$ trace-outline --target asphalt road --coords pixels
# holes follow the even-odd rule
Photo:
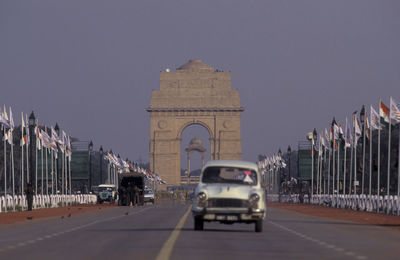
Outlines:
[[[400,238],[400,231],[382,227],[308,216],[281,209],[268,208],[268,217],[264,220],[263,233],[254,233],[254,226],[245,224],[223,225],[216,223],[205,223],[205,231],[194,231],[192,215],[188,213],[189,204],[168,202],[154,206],[134,207],[119,207],[63,218],[42,219],[0,227],[0,259],[71,259],[223,259],[387,259],[400,259],[400,249],[398,242]]]

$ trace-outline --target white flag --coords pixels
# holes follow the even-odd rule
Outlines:
[[[380,117],[376,110],[371,106],[370,109],[371,113],[370,114],[371,127],[374,129],[380,129],[381,127],[380,121]]]

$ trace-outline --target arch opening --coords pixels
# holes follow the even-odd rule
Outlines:
[[[181,181],[181,185],[193,185],[198,183],[201,170],[202,166],[211,158],[211,144],[210,139],[211,137],[208,129],[204,125],[196,123],[192,123],[186,125],[182,130],[180,134],[181,146],[180,144],[181,157],[180,155]]]

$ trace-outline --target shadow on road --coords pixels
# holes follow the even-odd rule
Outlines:
[[[89,229],[86,231],[93,232],[171,232],[175,230],[174,228],[127,228],[125,229]],[[220,229],[206,229],[206,228],[201,232],[233,232],[235,233],[240,232],[244,232],[253,233],[253,231],[249,229],[250,230]],[[194,229],[190,228],[183,228],[179,231],[185,232],[189,231],[196,232],[200,232],[198,231],[194,231]]]

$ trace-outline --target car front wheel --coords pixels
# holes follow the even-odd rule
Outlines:
[[[194,220],[194,229],[197,230],[203,230],[204,228],[204,223],[203,219],[199,217],[195,217]]]

